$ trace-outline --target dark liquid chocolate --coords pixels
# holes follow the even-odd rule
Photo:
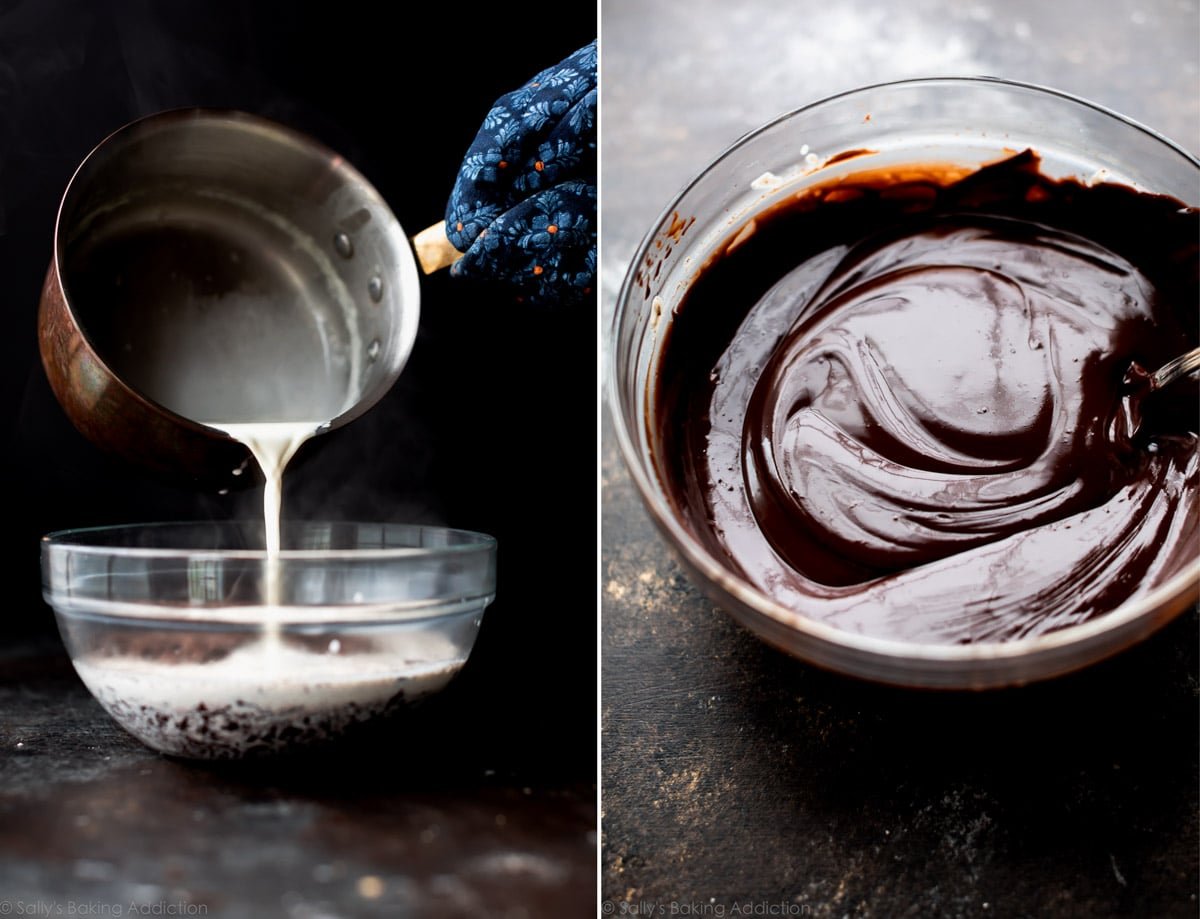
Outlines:
[[[1114,185],[1049,180],[1029,151],[962,177],[933,166],[858,175],[814,190],[763,215],[705,267],[687,292],[664,346],[652,423],[660,475],[679,512],[702,541],[734,571],[786,606],[844,629],[884,637],[951,643],[998,641],[1038,634],[1090,619],[1160,585],[1197,557],[1197,406],[1195,382],[1186,381],[1147,397],[1136,367],[1154,368],[1197,345],[1199,211],[1173,199]]]

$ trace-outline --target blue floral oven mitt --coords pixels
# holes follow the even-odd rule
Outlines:
[[[574,304],[592,295],[596,274],[596,160],[597,44],[593,42],[537,75],[529,83],[495,101],[465,158],[447,206],[445,232],[451,244],[464,255],[450,267],[452,275],[501,282],[510,288],[518,299],[537,304]]]

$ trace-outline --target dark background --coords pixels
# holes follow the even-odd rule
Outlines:
[[[552,11],[443,3],[434,10],[435,34],[404,14],[408,4],[340,2],[88,2],[0,0],[0,268],[5,326],[0,336],[0,412],[7,505],[0,546],[8,577],[0,629],[0,645],[54,636],[53,616],[40,598],[38,539],[53,529],[160,519],[222,518],[260,514],[259,489],[221,496],[186,483],[167,483],[101,453],[73,429],[48,388],[35,345],[37,301],[51,252],[57,202],[79,161],[106,135],[134,118],[168,108],[197,105],[235,108],[263,115],[310,134],[351,161],[381,191],[409,235],[441,219],[460,162],[492,101],[595,37],[595,10],[588,4],[560,5]],[[288,471],[283,516],[437,523],[487,532],[499,538],[499,586],[471,661],[438,709],[465,752],[486,749],[517,772],[588,781],[595,772],[595,310],[536,311],[512,302],[504,292],[453,281],[444,273],[423,279],[421,328],[411,360],[393,391],[365,417],[306,446]]]

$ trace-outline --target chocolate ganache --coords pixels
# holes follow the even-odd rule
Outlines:
[[[1195,382],[1184,381],[1145,398],[1144,373],[1197,345],[1199,212],[1177,200],[1110,183],[1088,184],[1043,176],[1037,155],[1028,151],[974,171],[935,165],[862,172],[809,189],[753,219],[705,264],[679,304],[661,353],[650,425],[659,473],[678,513],[701,541],[731,569],[788,608],[846,630],[902,640],[959,643],[1012,640],[1084,622],[1160,585],[1197,558],[1197,406]]]

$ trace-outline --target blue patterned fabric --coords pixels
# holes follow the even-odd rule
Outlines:
[[[519,299],[541,304],[579,303],[594,292],[596,272],[596,165],[597,45],[593,42],[496,101],[466,155],[445,213],[448,240],[465,255],[450,268],[453,275],[503,281]]]

